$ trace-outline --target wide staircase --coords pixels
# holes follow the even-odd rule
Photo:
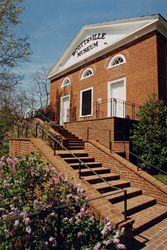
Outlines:
[[[95,158],[89,156],[88,152],[85,152],[84,147],[84,142],[80,139],[66,130],[61,128],[57,129],[57,130],[62,136],[66,138],[66,147],[77,157],[84,163],[81,166],[81,177],[94,187],[100,194],[105,196],[111,194],[111,196],[107,196],[108,201],[112,203],[118,211],[124,212],[124,193],[118,193],[118,190],[115,190],[113,187],[121,188],[127,190],[127,215],[131,218],[135,220],[133,227],[133,235],[136,235],[140,232],[145,230],[151,226],[155,224],[161,220],[167,217],[167,207],[160,205],[156,203],[156,199],[147,195],[144,195],[142,190],[136,186],[137,187],[132,187],[130,181],[121,180],[119,175],[112,172],[111,173],[111,169],[104,166],[100,162],[96,162]],[[64,160],[67,163],[76,171],[79,172],[79,164],[78,160],[74,157],[66,150],[62,150],[58,153]],[[110,184],[110,186],[101,179],[100,176]],[[98,175],[94,174],[91,169],[97,173]],[[85,163],[89,168],[85,167]]]

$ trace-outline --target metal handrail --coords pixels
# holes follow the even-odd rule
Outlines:
[[[146,161],[129,150],[124,147],[124,148],[117,143],[118,142],[112,141],[111,141],[113,144],[117,144],[117,147],[121,148],[119,149],[124,149],[125,152],[127,152],[132,155],[136,157],[137,159],[137,164],[139,159],[140,160],[146,163],[147,164],[148,164],[153,167],[160,171],[161,172],[165,174],[167,174],[167,172],[166,172],[162,170],[150,163]],[[103,136],[98,133],[99,134],[97,135],[107,140],[107,138]],[[95,129],[91,127],[91,128],[88,129]],[[97,134],[97,133],[93,132],[93,133]],[[139,168],[138,164],[137,167]],[[110,140],[108,141],[110,142]]]
[[[50,122],[54,122],[51,120],[43,114],[38,110],[33,109],[35,110],[33,111],[38,111],[38,113]],[[62,127],[60,127],[57,123],[56,126],[57,127],[61,130],[64,130],[65,132],[66,129]],[[35,117],[34,116],[34,118],[35,118]]]
[[[63,145],[55,138],[46,131],[37,123],[36,126],[36,138],[37,136],[37,129],[38,127],[54,141],[54,155],[56,155],[56,150],[55,143],[59,144],[59,146],[63,148],[65,150],[69,152],[74,158],[78,160],[79,164],[79,179],[81,179],[81,164],[87,168],[100,178],[100,179],[112,188],[116,190],[122,190],[119,192],[124,192],[124,219],[127,220],[127,190],[125,190],[121,188],[115,187],[113,186],[109,183],[102,177],[86,164],[75,155],[68,149]]]
[[[53,208],[47,209],[49,208],[44,208],[46,209],[39,211],[41,212],[36,212],[27,214],[27,217],[31,217],[39,215],[45,213],[47,214],[52,212],[57,209],[61,209],[75,205],[96,200],[108,197],[113,195],[113,194],[108,194],[108,195],[96,197],[97,198],[88,199],[81,201],[76,202],[64,205],[57,206]],[[1,218],[0,223],[10,222],[8,221],[16,220],[24,217],[20,215],[16,216],[14,216],[10,218],[6,219],[2,219]],[[117,194],[122,193],[122,191],[116,193],[114,193],[114,195]]]

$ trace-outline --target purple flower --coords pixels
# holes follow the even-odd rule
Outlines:
[[[90,219],[90,221],[94,222],[94,216],[91,216]]]
[[[54,237],[50,237],[49,240],[51,242],[55,240]]]
[[[76,202],[80,200],[80,197],[78,196],[76,196],[75,199]]]
[[[5,156],[2,156],[1,159],[2,162],[5,162]]]
[[[53,217],[55,216],[55,213],[51,213],[50,216]]]
[[[118,239],[120,236],[119,231],[116,231],[116,233],[114,237],[116,239]]]
[[[70,193],[68,196],[67,194],[67,199],[69,199],[73,197],[72,193],[71,195]]]
[[[19,220],[17,220],[16,219],[15,224],[16,227],[19,226]]]
[[[11,235],[10,231],[7,229],[5,229],[4,232],[6,234]]]
[[[111,241],[107,240],[108,241],[103,241],[103,244],[107,246],[112,243]]]
[[[34,177],[35,176],[35,172],[33,167],[31,170],[31,176]]]
[[[92,249],[95,250],[99,250],[101,246],[101,244],[99,243]]]
[[[121,244],[119,244],[117,245],[118,249],[126,249],[125,245]]]
[[[62,219],[62,222],[68,221],[68,218],[66,217]]]
[[[30,162],[34,160],[34,158],[30,156],[29,157],[28,159]]]
[[[28,215],[26,211],[23,211],[23,212],[19,214],[24,217],[22,218],[25,219],[29,216]]]
[[[116,238],[114,238],[114,242],[115,244],[119,244],[120,242],[120,240]]]
[[[27,225],[31,222],[30,221],[29,217],[25,218],[24,221],[25,225]]]
[[[40,203],[39,202],[38,200],[34,200],[34,204],[37,208],[38,207]]]
[[[73,224],[74,220],[74,217],[71,217],[69,220],[70,224]]]
[[[31,227],[29,226],[27,227],[26,228],[26,232],[29,234],[31,234]]]
[[[82,232],[78,232],[77,237],[81,237],[82,236]]]
[[[101,232],[101,233],[103,236],[107,236],[108,232],[107,234],[107,228],[105,226],[104,228]]]
[[[58,177],[60,184],[63,180],[63,178],[62,173],[60,173],[59,172]]]
[[[4,180],[3,185],[4,188],[6,188],[10,187],[10,183],[9,185],[8,181]]]
[[[66,177],[65,176],[65,181],[68,182],[69,180],[69,170]]]

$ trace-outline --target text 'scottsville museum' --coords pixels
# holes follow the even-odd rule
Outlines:
[[[157,93],[159,99],[163,98],[167,104],[167,21],[160,15],[153,15],[141,17],[121,20],[87,25],[83,26],[77,34],[48,74],[48,78],[50,81],[50,108],[55,119],[61,126],[66,122],[73,124],[70,128],[74,128],[78,122],[78,124],[83,122],[97,120],[102,124],[102,120],[106,122],[113,117],[125,118],[128,113],[131,119],[136,119],[135,115],[138,108],[153,92]]]

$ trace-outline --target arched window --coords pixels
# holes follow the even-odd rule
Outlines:
[[[108,69],[113,67],[117,66],[126,62],[126,60],[124,56],[125,55],[119,54],[118,54],[113,57],[112,58],[109,63],[108,68]]]
[[[93,71],[92,68],[86,68],[83,72],[81,76],[81,79],[87,78],[92,76],[93,75]]]
[[[64,87],[70,84],[71,82],[69,78],[67,76],[62,82],[61,88],[62,87]]]

